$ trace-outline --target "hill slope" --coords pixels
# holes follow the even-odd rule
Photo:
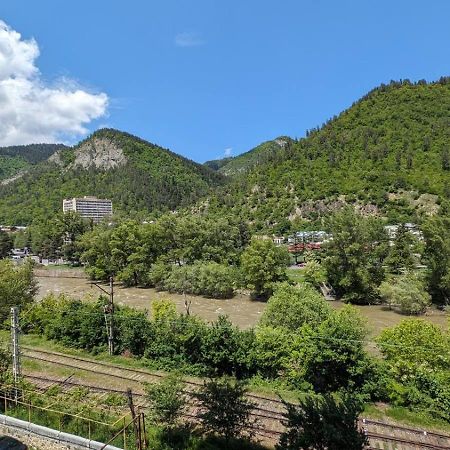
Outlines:
[[[203,164],[227,176],[234,176],[244,174],[256,166],[271,160],[276,153],[292,143],[292,139],[288,137],[283,136],[272,140],[264,142],[251,150],[239,155],[235,157],[229,157],[217,160],[208,161]]]
[[[20,172],[27,169],[31,166],[45,160],[58,150],[65,148],[64,144],[32,144],[28,145],[14,146],[4,147],[0,147],[0,181],[15,176]]]
[[[376,88],[348,109],[319,128],[309,131],[306,137],[272,154],[267,162],[256,166],[248,173],[237,177],[207,203],[209,211],[219,213],[226,208],[247,218],[258,229],[272,229],[280,231],[290,227],[288,220],[314,220],[345,203],[356,203],[366,211],[386,216],[392,221],[417,219],[423,213],[433,213],[438,207],[439,198],[450,198],[450,78],[443,78],[438,82],[413,84],[407,81],[396,82]],[[226,165],[219,170],[226,170]]]
[[[154,210],[170,210],[190,204],[222,182],[222,176],[207,168],[160,147],[125,133],[109,129],[104,129],[96,132],[73,148],[65,148],[55,153],[47,160],[33,167],[21,178],[7,185],[0,186],[0,223],[27,224],[36,218],[48,217],[61,210],[62,198],[87,195],[112,198],[115,211],[126,213],[146,212]]]

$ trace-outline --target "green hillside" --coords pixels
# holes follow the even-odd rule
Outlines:
[[[289,228],[292,221],[314,221],[345,203],[356,203],[361,209],[387,217],[392,221],[405,220],[419,220],[421,214],[429,214],[436,211],[442,198],[450,198],[450,78],[441,78],[437,83],[427,83],[423,81],[413,84],[408,81],[394,82],[376,88],[337,117],[333,118],[321,127],[308,131],[306,138],[294,142],[269,156],[268,161],[255,166],[251,171],[237,177],[210,200],[209,211],[231,210],[249,220],[256,229],[272,229],[282,231]],[[233,161],[220,169],[225,170]]]
[[[52,155],[50,159],[31,168],[23,177],[9,184],[0,186],[0,223],[27,224],[36,219],[48,217],[61,210],[62,198],[89,195],[111,198],[116,212],[131,214],[144,213],[157,210],[170,210],[194,203],[199,197],[207,194],[211,188],[222,182],[222,176],[202,165],[193,162],[165,149],[123,132],[103,128],[73,148],[65,148]]]
[[[20,156],[15,156],[13,157],[0,155],[0,180],[3,180],[12,177],[22,170],[27,168],[31,165]]]
[[[61,200],[65,197],[88,195],[113,198],[116,212],[136,215],[197,205],[196,211],[206,208],[209,214],[225,215],[231,212],[245,219],[257,230],[283,232],[308,221],[312,226],[325,215],[347,203],[352,203],[365,212],[385,217],[391,222],[420,221],[422,216],[435,213],[443,199],[450,199],[450,77],[432,83],[401,81],[379,86],[346,110],[318,128],[308,131],[305,138],[298,140],[282,137],[264,143],[250,151],[227,161],[211,161],[203,165],[195,163],[158,146],[117,130],[100,130],[73,148],[62,148],[47,160],[32,166],[23,177],[6,185],[0,185],[0,223],[26,224],[39,217],[48,217],[61,208]],[[24,157],[15,153],[14,158]]]
[[[291,145],[293,139],[283,136],[270,141],[267,141],[248,151],[235,157],[229,157],[217,160],[207,161],[204,164],[224,175],[231,176],[241,175],[247,172],[256,166],[271,160],[277,152]]]
[[[229,163],[230,161],[234,159],[234,157],[226,157],[224,158],[207,161],[203,164],[213,170],[217,171],[222,167]]]
[[[29,145],[12,146],[4,147],[0,147],[0,180],[6,179],[15,176],[21,171],[27,169],[31,166],[45,160],[58,150],[65,148],[65,146],[61,144],[31,144]]]

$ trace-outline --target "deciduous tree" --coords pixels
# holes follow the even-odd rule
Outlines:
[[[287,250],[283,247],[278,247],[269,239],[263,239],[253,238],[249,246],[246,248],[241,257],[241,268],[244,282],[246,286],[252,290],[254,297],[263,299],[267,299],[272,294],[275,283],[286,279],[286,267],[289,262],[289,256]]]
[[[314,449],[321,450],[363,450],[367,444],[367,438],[362,430],[358,426],[358,417],[364,408],[362,402],[353,397],[347,395],[340,399],[330,394],[326,394],[322,396],[307,396],[299,399],[299,404],[285,403],[287,409],[286,418],[287,430],[282,434],[276,450],[287,450]]]

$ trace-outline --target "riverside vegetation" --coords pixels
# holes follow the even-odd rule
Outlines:
[[[368,304],[383,302],[405,314],[422,314],[431,302],[445,309],[450,297],[450,166],[448,124],[450,97],[449,78],[434,83],[401,81],[378,87],[341,114],[299,140],[284,138],[243,156],[201,167],[161,148],[115,130],[101,130],[75,148],[58,150],[52,164],[36,164],[21,178],[0,188],[0,222],[30,225],[26,232],[17,233],[16,242],[30,247],[39,255],[50,259],[62,255],[74,265],[84,264],[89,277],[101,281],[113,276],[124,284],[226,299],[239,290],[249,291],[254,299],[268,304],[258,326],[242,332],[224,316],[209,324],[192,315],[177,313],[170,301],[155,302],[151,317],[127,307],[117,307],[115,345],[117,354],[130,354],[150,367],[213,378],[227,376],[244,383],[263,384],[275,389],[288,388],[300,396],[301,409],[289,408],[289,434],[280,440],[280,448],[330,444],[325,433],[316,433],[324,442],[304,443],[306,424],[315,411],[347,418],[345,436],[353,436],[354,449],[364,444],[351,426],[363,403],[382,402],[408,409],[417,416],[446,423],[450,422],[450,332],[418,318],[409,318],[375,338],[376,353],[367,353],[367,324],[351,305],[333,312],[317,289],[324,282],[330,283],[345,303]],[[105,351],[106,345],[102,297],[95,303],[84,303],[65,296],[50,296],[34,304],[35,287],[31,266],[16,267],[6,261],[0,261],[0,307],[4,318],[13,298],[23,298],[21,317],[22,330],[74,347],[96,353]],[[304,255],[306,263],[303,279],[296,283],[289,281],[285,270],[290,258],[285,248],[275,246],[266,234],[290,232],[319,226],[334,236],[319,253]],[[75,215],[55,216],[62,198],[94,193],[112,198],[119,214],[109,224],[94,226]],[[394,240],[390,241],[382,225],[415,221],[424,235],[419,242],[401,225]],[[105,147],[116,156],[104,165]]]
[[[230,375],[241,383],[262,384],[277,389],[291,390],[304,406],[288,408],[289,433],[280,442],[280,448],[293,448],[304,436],[304,414],[326,415],[345,407],[344,422],[335,421],[334,426],[344,434],[337,435],[348,440],[351,435],[359,444],[350,448],[361,448],[362,437],[354,433],[357,415],[362,411],[362,404],[380,401],[410,409],[416,417],[442,424],[449,422],[450,383],[449,374],[450,337],[448,332],[421,319],[406,319],[397,326],[384,331],[375,339],[381,355],[375,356],[366,352],[367,330],[365,322],[354,307],[348,305],[339,311],[333,310],[314,288],[307,284],[298,286],[282,283],[277,286],[260,323],[253,329],[242,331],[235,327],[224,316],[209,325],[194,316],[176,313],[174,305],[165,300],[154,302],[152,318],[148,319],[145,313],[125,307],[118,307],[115,314],[115,350],[117,354],[132,355],[147,367],[216,379]],[[100,298],[97,303],[86,303],[62,295],[52,296],[24,307],[20,320],[23,332],[38,334],[67,346],[98,353],[106,351],[107,345],[103,309],[106,299]],[[169,444],[167,448],[178,448],[170,444],[180,431],[179,425],[172,430],[169,417],[166,424],[155,421],[162,431],[159,438]],[[205,430],[223,434],[227,439],[241,436],[230,424],[228,431],[205,421]],[[220,396],[215,387],[216,398],[212,415],[216,417],[231,398]],[[330,439],[326,434],[316,433],[317,438]],[[161,394],[171,396],[166,387]]]

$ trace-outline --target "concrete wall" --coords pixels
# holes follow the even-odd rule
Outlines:
[[[42,450],[79,450],[90,449],[101,450],[104,444],[84,438],[55,430],[38,425],[3,415],[0,415],[0,434],[13,437],[19,440],[28,446]],[[119,448],[107,445],[104,450],[120,450]]]

